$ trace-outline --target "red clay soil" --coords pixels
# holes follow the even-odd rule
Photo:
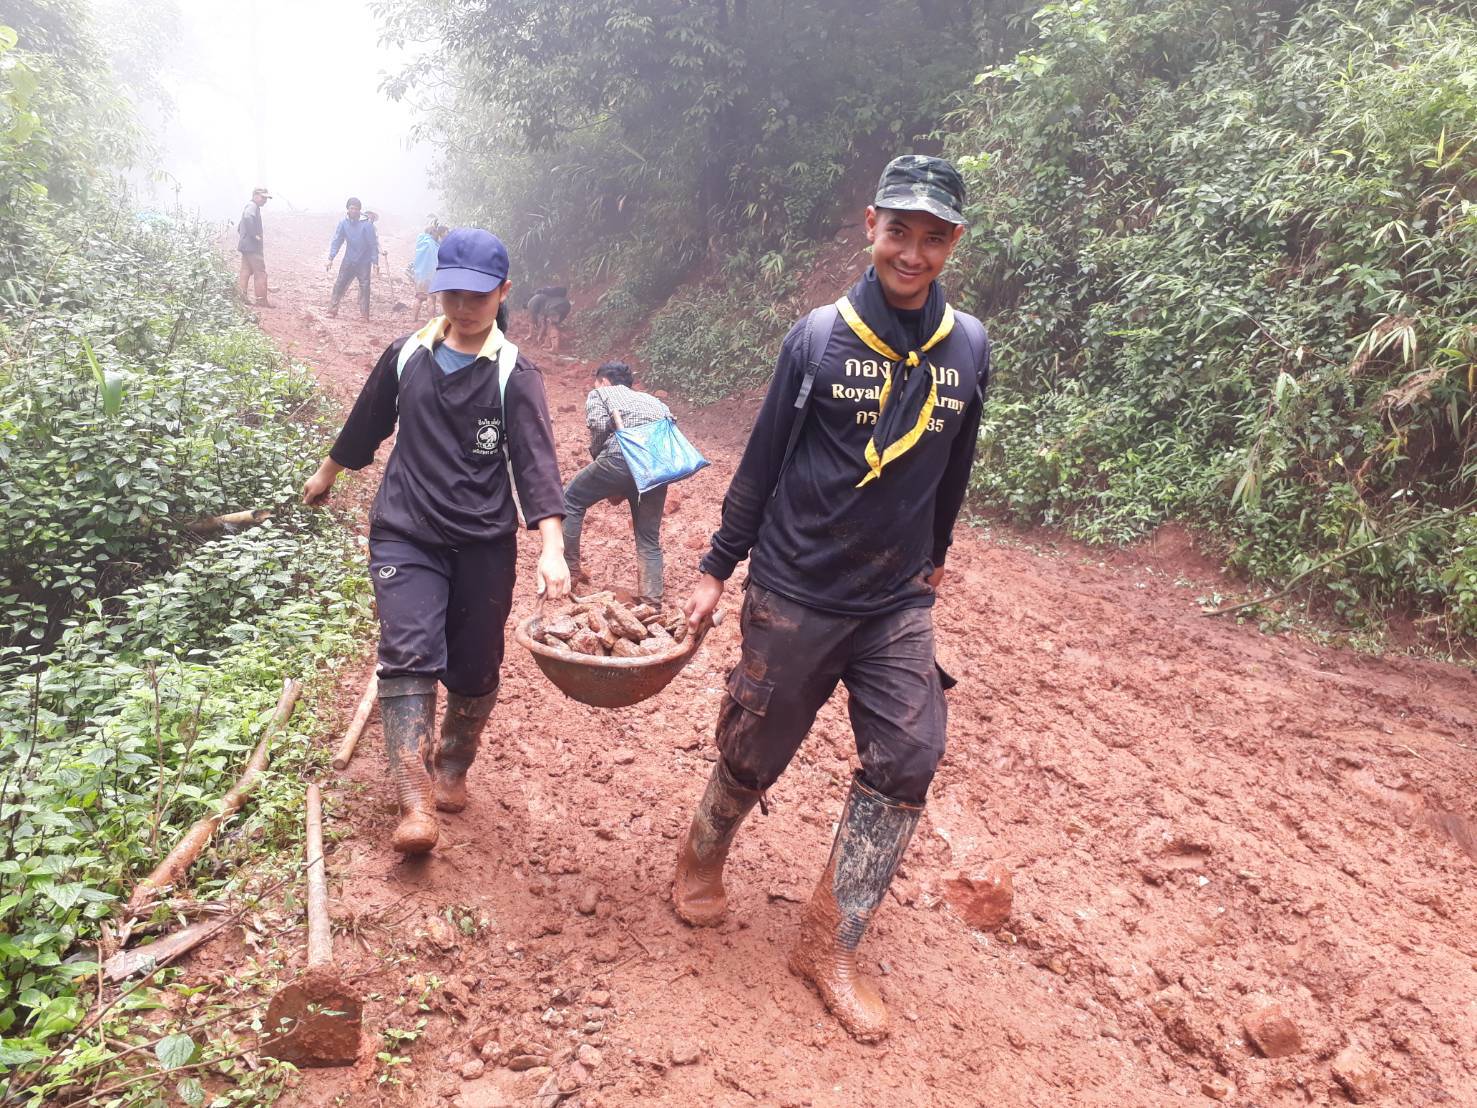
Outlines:
[[[944,667],[962,678],[950,697],[951,745],[900,877],[862,948],[896,1020],[893,1036],[879,1047],[854,1044],[784,965],[804,901],[823,866],[855,756],[841,694],[825,710],[795,762],[740,834],[729,863],[730,919],[712,931],[684,927],[668,903],[674,857],[715,755],[711,735],[727,669],[737,657],[737,619],[726,623],[664,694],[631,709],[598,712],[562,698],[511,641],[500,701],[472,775],[472,806],[444,819],[441,846],[424,862],[403,862],[387,848],[394,808],[374,722],[347,773],[329,781],[330,873],[340,959],[366,990],[365,1046],[357,1068],[304,1074],[286,1104],[511,1105],[688,1105],[1106,1105],[1477,1104],[1476,679],[1468,669],[1418,660],[1369,657],[1202,616],[1195,599],[1219,584],[1213,568],[1175,543],[1110,559],[1067,543],[1035,550],[1010,533],[960,528],[936,616]],[[406,282],[378,285],[371,324],[324,318],[323,254],[334,218],[269,214],[269,265],[278,309],[262,311],[261,325],[347,403],[386,342],[411,328]],[[671,496],[664,534],[670,599],[684,599],[755,408],[752,396],[681,414],[684,427],[715,464]],[[530,348],[544,372],[566,476],[586,460],[582,410],[591,364]],[[999,929],[972,931],[945,893],[945,876],[998,864],[1013,874],[1014,912]],[[588,567],[603,585],[634,585],[631,533],[622,512],[600,506],[587,521]],[[372,664],[372,642],[337,697],[346,724]],[[532,611],[532,541],[522,551],[515,620]],[[373,474],[339,497],[360,529]],[[388,234],[396,270],[408,259],[411,234]],[[385,1029],[416,1029],[423,1033],[401,1046],[386,1045]]]

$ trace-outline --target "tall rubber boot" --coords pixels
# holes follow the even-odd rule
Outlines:
[[[380,680],[378,697],[387,756],[400,810],[400,820],[391,839],[393,848],[403,854],[419,854],[432,850],[440,835],[431,797],[431,783],[424,764],[424,752],[430,744],[435,722],[436,682],[434,678],[402,677]]]
[[[827,867],[805,912],[799,938],[788,960],[791,971],[812,985],[832,1013],[853,1037],[863,1042],[877,1042],[888,1036],[888,1013],[874,985],[856,972],[856,951],[878,906],[887,892],[920,817],[922,806],[889,799],[864,784],[858,774],[853,780]]]
[[[732,778],[721,755],[716,762],[678,858],[673,889],[673,900],[678,916],[692,926],[711,926],[719,922],[726,910],[726,895],[721,877],[730,847],[738,828],[759,800],[762,793],[741,786]]]
[[[461,812],[467,805],[466,776],[475,759],[482,730],[496,703],[497,687],[480,697],[465,697],[449,691],[438,744],[430,759],[435,805],[438,811]]]

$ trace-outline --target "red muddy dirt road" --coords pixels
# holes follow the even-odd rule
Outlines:
[[[873,1048],[853,1043],[784,964],[803,904],[822,868],[855,758],[841,697],[828,706],[795,763],[739,835],[729,865],[730,919],[706,932],[679,923],[667,898],[674,857],[714,756],[711,735],[726,671],[737,657],[736,618],[713,634],[692,665],[663,694],[634,708],[601,713],[562,698],[511,640],[500,700],[471,776],[472,806],[443,820],[442,842],[427,862],[402,862],[387,848],[394,804],[374,723],[349,771],[328,785],[331,883],[340,957],[367,993],[365,1050],[356,1069],[305,1073],[288,1104],[531,1105],[620,1105],[1108,1105],[1477,1104],[1476,679],[1463,668],[1399,658],[1381,660],[1202,617],[1195,599],[1217,585],[1215,572],[1174,539],[1107,563],[1083,548],[1030,549],[1007,532],[961,529],[936,614],[944,666],[962,679],[950,696],[951,746],[902,872],[862,949],[895,1016],[892,1039]],[[268,263],[278,308],[261,312],[261,325],[347,405],[385,343],[412,328],[407,282],[378,284],[371,323],[321,318],[329,284],[321,269],[334,219],[267,211]],[[752,398],[681,415],[684,428],[715,463],[671,497],[665,528],[669,600],[684,600],[753,412]],[[528,349],[545,374],[566,478],[586,459],[582,411],[592,363]],[[944,875],[997,863],[1014,873],[1014,914],[999,931],[971,931],[945,896]],[[600,585],[634,585],[631,538],[623,513],[601,506],[588,518],[587,567]],[[334,501],[361,532],[376,473],[340,485]],[[368,641],[360,665],[346,673],[337,703],[346,723],[373,662]],[[531,611],[534,542],[524,542],[515,620]],[[382,221],[397,272],[415,236]]]

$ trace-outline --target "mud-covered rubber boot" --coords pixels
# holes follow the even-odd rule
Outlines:
[[[859,775],[854,778],[825,872],[804,914],[800,936],[788,959],[791,971],[815,987],[826,1006],[853,1037],[862,1042],[880,1042],[889,1032],[888,1013],[874,985],[856,971],[856,951],[874,914],[888,890],[922,812],[922,806],[889,799],[864,784]]]
[[[429,747],[434,729],[437,684],[434,678],[402,677],[381,680],[379,684],[379,704],[388,762],[399,806],[400,818],[391,841],[392,848],[403,854],[421,854],[433,849],[440,834],[433,805],[431,783],[424,764],[424,751]]]
[[[496,703],[497,691],[495,687],[491,692],[479,697],[466,697],[449,691],[438,744],[430,761],[436,810],[446,812],[461,812],[467,805],[466,776],[476,757],[482,730]]]
[[[738,828],[759,800],[762,793],[743,787],[734,780],[719,755],[678,857],[673,890],[673,901],[678,916],[692,926],[711,926],[717,924],[725,913],[727,902],[722,877],[729,850]]]

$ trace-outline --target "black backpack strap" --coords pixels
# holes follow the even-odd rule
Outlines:
[[[987,332],[982,322],[972,316],[956,312],[956,324],[961,330],[970,351],[976,372],[976,389],[977,397],[982,403],[991,373],[991,347]]]
[[[777,492],[780,479],[786,470],[796,448],[808,414],[814,381],[829,346],[840,313],[834,303],[813,309],[807,316],[801,347],[801,356],[805,366],[794,406],[797,411],[781,463],[771,493],[772,498]],[[814,342],[819,333],[819,343]]]

